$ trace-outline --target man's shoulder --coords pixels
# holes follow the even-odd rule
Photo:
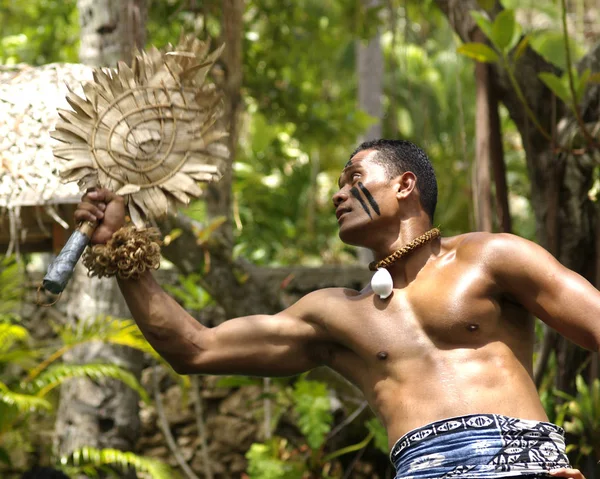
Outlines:
[[[535,244],[530,241],[514,234],[506,233],[472,232],[467,233],[451,237],[444,237],[445,242],[444,246],[461,254],[475,254],[499,252],[516,247],[526,247]]]
[[[521,262],[525,258],[531,259],[547,253],[542,247],[531,241],[516,235],[508,233],[472,232],[448,238],[448,247],[451,251],[453,248],[458,259],[485,265],[491,270],[502,269]]]

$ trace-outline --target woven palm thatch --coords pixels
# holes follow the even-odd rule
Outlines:
[[[28,251],[49,251],[52,247],[54,236],[60,242],[60,230],[68,227],[72,214],[71,207],[79,202],[81,195],[76,184],[61,183],[58,173],[60,162],[53,154],[53,148],[58,142],[50,137],[49,132],[54,128],[58,118],[57,108],[70,108],[65,97],[69,87],[83,94],[82,82],[93,80],[93,68],[78,64],[50,64],[38,67],[19,64],[11,66],[0,65],[0,253],[12,254]]]
[[[59,110],[60,119],[52,136],[63,143],[54,149],[55,156],[66,161],[59,175],[66,182],[77,181],[82,189],[105,187],[126,197],[129,215],[136,226],[143,227],[147,218],[160,218],[180,203],[187,204],[191,197],[200,197],[202,190],[197,182],[211,182],[220,178],[216,161],[228,159],[227,148],[218,141],[228,134],[216,126],[222,111],[220,95],[214,86],[206,81],[209,71],[222,51],[222,47],[209,54],[209,45],[191,36],[182,37],[177,47],[168,46],[163,52],[155,48],[135,53],[131,68],[121,62],[115,70],[99,69],[94,71],[94,81],[83,84],[84,98],[70,90],[66,98],[73,110]]]

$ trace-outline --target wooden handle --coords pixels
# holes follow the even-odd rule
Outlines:
[[[97,222],[83,222],[72,234],[67,242],[58,255],[49,266],[46,274],[43,279],[42,284],[43,288],[54,294],[60,294],[65,288],[74,270],[75,266],[89,242],[98,224]]]

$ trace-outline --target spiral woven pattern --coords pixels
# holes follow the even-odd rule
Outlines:
[[[177,203],[187,204],[191,197],[199,197],[202,192],[198,182],[211,182],[220,178],[217,162],[228,159],[227,148],[219,141],[228,134],[215,126],[222,113],[221,97],[214,86],[206,81],[209,71],[222,51],[222,47],[209,54],[209,45],[191,36],[183,37],[176,47],[168,46],[164,52],[155,48],[135,54],[131,67],[120,61],[116,69],[99,69],[94,72],[94,81],[84,85],[85,99],[70,91],[66,98],[74,111],[59,110],[60,119],[52,136],[64,143],[53,150],[55,155],[66,162],[60,174],[64,182],[77,181],[83,190],[93,187],[104,187],[126,197],[129,215],[136,226],[143,227],[148,218],[159,218],[177,207]]]
[[[105,244],[92,246],[86,249],[82,259],[84,264],[88,269],[88,276],[105,277],[117,276],[124,279],[138,279],[143,272],[158,269],[160,265],[160,249],[159,232],[155,228],[137,229],[133,226],[126,226],[115,232],[110,240]]]
[[[432,240],[437,238],[442,234],[438,228],[433,228],[404,246],[378,262],[371,262],[368,268],[372,271],[377,271],[378,268],[387,268],[403,257]]]

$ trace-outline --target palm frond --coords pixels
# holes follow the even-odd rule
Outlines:
[[[29,334],[27,330],[23,327],[19,325],[6,323],[0,323],[0,353],[7,352],[16,342],[20,342],[25,341],[29,338]]]
[[[0,364],[9,364],[13,365],[15,364],[25,369],[29,369],[36,366],[41,355],[40,350],[32,350],[24,348],[16,348],[5,352],[0,351]]]
[[[94,363],[90,364],[57,364],[50,367],[39,375],[32,383],[32,387],[38,397],[43,397],[51,390],[68,380],[74,378],[86,377],[93,380],[112,379],[116,379],[122,382],[138,393],[140,397],[145,403],[149,403],[149,398],[148,394],[133,374],[126,370],[116,365],[101,363]]]
[[[176,476],[173,470],[166,464],[156,459],[140,456],[130,452],[125,452],[114,449],[98,449],[90,447],[83,447],[66,456],[63,456],[60,461],[63,466],[71,465],[80,470],[85,468],[89,472],[90,466],[97,469],[107,465],[111,465],[120,469],[125,473],[128,470],[133,469],[138,472],[146,472],[154,479],[172,479]]]
[[[19,413],[23,413],[30,412],[34,410],[44,409],[48,410],[51,409],[51,404],[46,399],[30,394],[22,393],[18,393],[11,390],[4,383],[0,382],[0,402],[12,407],[15,407]]]
[[[70,347],[92,341],[101,341],[109,343],[123,345],[137,349],[157,357],[158,355],[147,342],[134,321],[126,319],[120,319],[109,316],[101,315],[89,321],[81,321],[75,326],[59,326],[55,328],[56,332],[60,337],[64,345]]]

